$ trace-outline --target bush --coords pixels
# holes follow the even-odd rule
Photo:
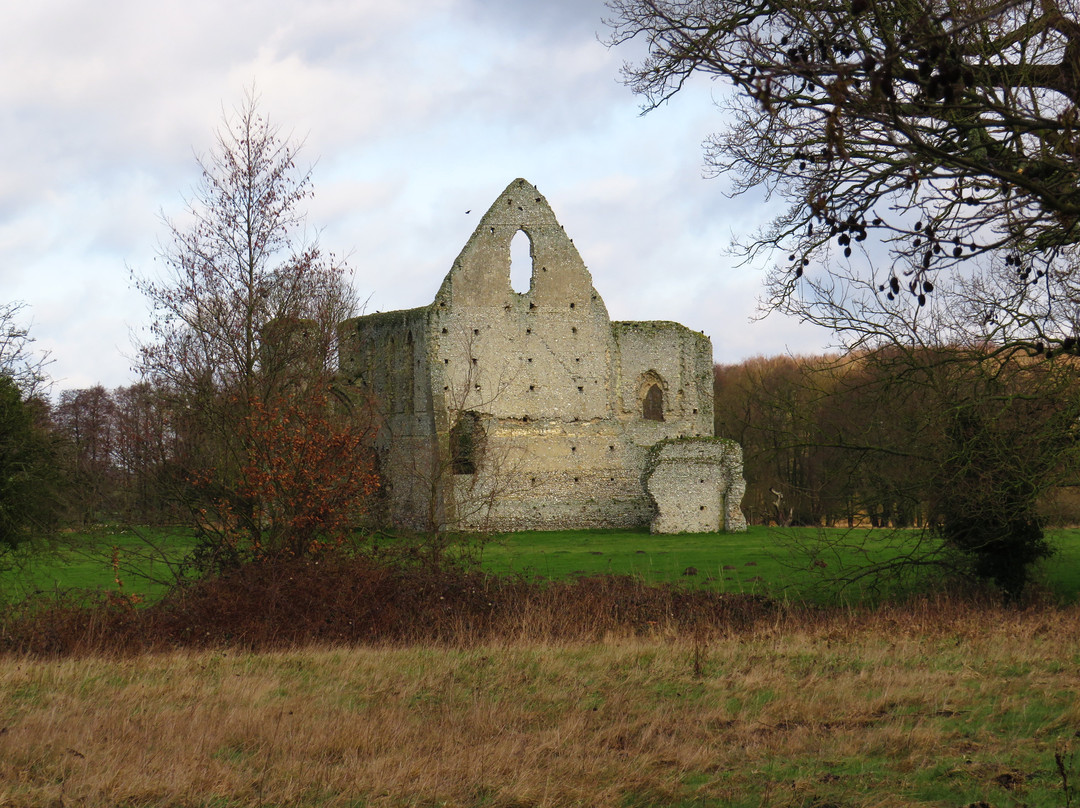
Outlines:
[[[49,655],[100,652],[130,653],[178,648],[231,647],[259,651],[308,644],[349,644],[435,642],[459,644],[532,639],[548,641],[595,641],[610,633],[645,633],[675,629],[742,629],[776,613],[776,605],[763,597],[645,585],[626,576],[593,576],[569,582],[532,582],[517,578],[501,578],[451,565],[333,553],[316,560],[272,560],[244,565],[218,576],[178,586],[157,604],[139,608],[123,595],[95,595],[81,600],[74,596],[33,598],[10,610],[0,623],[0,650]]]

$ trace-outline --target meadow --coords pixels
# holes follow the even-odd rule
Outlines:
[[[905,590],[870,589],[856,582],[839,592],[834,580],[868,561],[884,561],[907,548],[915,531],[797,528],[754,526],[742,534],[710,534],[654,535],[644,532],[605,530],[537,532],[500,535],[484,546],[479,556],[483,568],[497,574],[518,574],[556,580],[576,575],[610,574],[635,576],[646,582],[710,588],[726,592],[759,594],[782,600],[857,603],[906,594]],[[1034,587],[1055,599],[1072,603],[1080,594],[1080,529],[1056,529],[1047,532],[1057,551],[1054,556],[1038,566],[1033,575]],[[820,559],[818,566],[809,562],[806,548],[822,542],[815,555]]]
[[[1080,614],[1075,607],[1017,610],[942,599],[871,611],[783,612],[741,628],[684,633],[661,626],[648,635],[616,630],[595,641],[551,642],[527,623],[502,642],[298,648],[258,654],[232,649],[44,659],[0,656],[0,806],[160,806],[511,806],[855,808],[874,806],[1066,806],[1076,803],[1080,744]]]
[[[797,595],[817,592],[790,551],[797,536],[759,529],[742,536],[652,536],[613,532],[516,534],[467,548],[496,579],[419,568],[399,580],[372,566],[294,565],[257,581],[240,576],[159,615],[151,588],[138,609],[123,599],[87,619],[77,608],[61,614],[86,640],[62,650],[0,653],[0,806],[216,806],[459,806],[463,808],[594,806],[601,808],[860,808],[898,806],[1005,808],[1080,805],[1080,606],[1075,601],[1078,533],[1056,533],[1061,552],[1039,572],[1042,598],[1011,608],[985,596],[940,593],[892,603],[806,601]],[[65,558],[47,557],[19,571],[45,587],[74,582],[131,594],[147,547],[138,535],[125,532],[71,542]],[[177,553],[151,569],[162,581],[191,540],[177,534],[154,539]],[[191,626],[206,627],[206,639],[190,636]],[[178,612],[192,622],[178,629]]]
[[[881,560],[902,549],[909,533],[864,529],[852,530],[753,526],[743,534],[650,535],[647,531],[604,530],[529,532],[498,535],[449,547],[492,574],[521,576],[530,580],[559,580],[588,575],[630,575],[647,584],[667,584],[725,592],[757,594],[782,600],[859,603],[889,595],[905,595],[903,590],[872,591],[857,583],[840,591],[834,578],[870,559]],[[15,600],[32,593],[83,589],[122,590],[151,600],[163,594],[178,574],[177,563],[195,547],[191,534],[182,529],[148,529],[127,527],[68,535],[51,550],[26,556],[15,569],[0,571],[0,595]],[[1067,604],[1080,597],[1080,529],[1057,529],[1047,531],[1057,553],[1039,565],[1032,578],[1041,594]],[[809,563],[803,548],[823,537],[832,545],[820,567]],[[397,538],[378,536],[365,539],[361,546],[396,544]]]

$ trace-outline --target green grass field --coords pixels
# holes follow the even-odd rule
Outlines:
[[[485,570],[502,575],[520,575],[532,579],[557,579],[596,574],[634,575],[646,582],[715,588],[721,591],[761,594],[782,599],[828,601],[837,595],[830,578],[860,563],[863,556],[853,548],[862,545],[867,557],[879,560],[889,557],[907,538],[907,534],[869,530],[844,531],[754,526],[744,534],[691,534],[654,536],[645,531],[606,530],[531,532],[497,535],[479,547],[470,548]],[[66,536],[52,547],[20,558],[15,569],[0,572],[0,593],[14,599],[39,591],[82,589],[117,589],[118,577],[125,592],[137,593],[151,599],[163,592],[174,573],[170,565],[182,559],[195,546],[189,531],[174,529],[115,529]],[[1038,586],[1062,602],[1074,602],[1080,592],[1080,528],[1049,532],[1058,554],[1040,565],[1034,576]],[[838,546],[822,556],[826,565],[813,567],[796,546],[823,535]],[[843,599],[862,601],[880,595],[856,583],[842,592]],[[883,594],[901,594],[903,589],[886,590]]]
[[[33,593],[74,590],[121,590],[151,598],[161,595],[175,578],[172,567],[190,553],[196,544],[187,528],[104,528],[92,532],[63,534],[47,546],[16,555],[9,569],[0,569],[0,595],[17,600]]]
[[[745,534],[693,534],[654,536],[645,531],[604,530],[533,532],[500,535],[484,546],[481,557],[483,568],[498,574],[519,574],[530,578],[559,579],[580,575],[603,574],[634,575],[649,583],[677,583],[737,592],[792,594],[804,578],[789,566],[794,562],[776,530],[756,526]],[[691,569],[697,571],[692,575],[683,574]]]
[[[644,531],[595,530],[515,533],[497,536],[482,549],[482,567],[498,574],[513,574],[552,579],[600,573],[636,575],[649,583],[678,583],[690,586],[705,586],[723,591],[763,594],[782,599],[829,599],[834,593],[833,578],[867,561],[880,561],[890,557],[908,544],[911,534],[880,530],[826,530],[753,526],[743,534],[691,534],[654,536]],[[1080,529],[1050,531],[1058,553],[1038,567],[1033,576],[1035,584],[1063,602],[1074,602],[1080,592]],[[820,556],[826,566],[813,566],[801,546],[824,535],[832,548]],[[842,595],[848,599],[863,600],[878,594],[902,594],[902,588],[890,589],[887,580],[883,591],[875,593],[855,582]],[[692,575],[685,574],[690,567],[697,571]]]

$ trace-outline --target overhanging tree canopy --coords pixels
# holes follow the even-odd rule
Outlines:
[[[1075,349],[1075,310],[1080,291],[1076,260],[1080,231],[1080,12],[1069,0],[647,0],[609,0],[613,44],[642,36],[650,49],[641,63],[625,65],[624,77],[651,110],[675,95],[695,72],[732,82],[728,127],[706,143],[708,165],[729,177],[735,194],[762,186],[788,205],[746,248],[751,253],[776,246],[784,256],[768,281],[772,304],[846,332],[853,342],[916,332],[935,304],[949,327],[1001,342],[1023,341],[1032,351]]]

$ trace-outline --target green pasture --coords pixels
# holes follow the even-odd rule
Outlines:
[[[858,581],[840,590],[834,580],[866,561],[883,561],[904,550],[917,534],[883,530],[828,530],[753,526],[743,534],[705,534],[651,535],[645,531],[604,530],[528,532],[497,535],[483,542],[472,540],[462,548],[486,570],[495,574],[554,580],[600,574],[632,575],[646,582],[711,588],[727,592],[760,594],[783,599],[856,602],[903,593],[903,580]],[[181,528],[113,528],[63,536],[46,547],[18,556],[11,568],[0,570],[0,597],[18,599],[32,593],[82,589],[120,590],[150,598],[160,595],[173,579],[177,564],[195,547],[191,533]],[[1080,592],[1080,529],[1062,529],[1048,533],[1058,552],[1036,570],[1035,583],[1058,600],[1072,603]],[[807,555],[806,546],[817,547],[817,556]]]
[[[790,565],[797,563],[774,528],[754,527],[742,534],[700,534],[652,535],[645,531],[604,530],[529,532],[497,535],[484,545],[479,555],[483,568],[497,574],[513,574],[542,579],[558,579],[597,574],[633,575],[648,583],[678,583],[736,592],[761,593],[786,591],[796,577]]]
[[[179,563],[194,549],[195,542],[189,529],[177,527],[158,528],[107,527],[80,533],[64,533],[47,543],[9,557],[0,568],[0,598],[17,600],[36,593],[49,593],[76,590],[103,590],[137,594],[151,599],[162,594],[174,580]]]
[[[496,536],[480,550],[482,567],[497,574],[517,574],[532,578],[559,579],[595,574],[630,574],[648,583],[671,583],[794,600],[858,602],[903,594],[909,582],[887,575],[848,582],[842,588],[838,581],[870,563],[882,563],[911,548],[919,532],[878,529],[831,529],[752,526],[744,533],[652,535],[645,531],[593,530],[512,533]],[[1034,584],[1062,602],[1073,602],[1080,591],[1080,528],[1047,531],[1058,552],[1041,565],[1033,573]]]

